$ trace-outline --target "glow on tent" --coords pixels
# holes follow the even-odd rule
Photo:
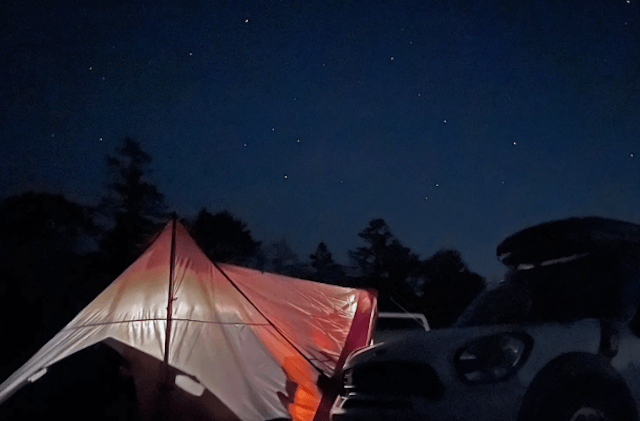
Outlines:
[[[283,418],[305,421],[325,419],[331,397],[318,388],[319,376],[332,377],[338,372],[350,352],[369,343],[376,304],[375,293],[302,280],[209,261],[179,222],[173,220],[167,224],[144,254],[113,282],[15,373],[0,385],[0,403],[30,380],[34,381],[52,364],[95,343],[102,342],[116,349],[125,359],[133,376],[141,415],[148,420],[170,412],[171,418],[258,421]]]

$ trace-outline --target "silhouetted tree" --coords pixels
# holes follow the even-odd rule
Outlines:
[[[138,142],[128,137],[124,140],[123,146],[116,148],[117,156],[107,156],[107,163],[109,168],[114,174],[114,180],[109,186],[108,195],[104,198],[100,209],[101,213],[109,219],[112,225],[107,231],[101,243],[101,248],[108,261],[111,275],[117,275],[140,254],[142,245],[147,237],[158,229],[160,224],[166,221],[168,216],[164,202],[164,197],[155,185],[151,183],[147,176],[150,171],[148,167],[152,160],[150,156],[143,150]]]
[[[285,239],[280,240],[280,241],[270,244],[264,251],[267,261],[266,270],[273,272],[290,276],[299,276],[302,274],[300,268],[301,264],[296,254]]]
[[[9,341],[20,338],[20,347],[4,347],[0,353],[4,368],[11,369],[17,368],[13,361],[21,362],[32,353],[56,330],[60,328],[73,316],[85,285],[86,255],[90,250],[91,240],[97,231],[91,217],[91,209],[68,200],[59,194],[29,192],[10,197],[0,201],[0,295],[4,301],[0,309],[0,318],[6,322],[0,324],[0,334]],[[3,376],[10,373],[0,372]]]
[[[362,272],[361,286],[370,287],[379,291],[379,307],[384,310],[399,310],[397,306],[393,301],[400,303],[403,307],[412,308],[415,300],[415,294],[407,282],[419,266],[418,256],[411,252],[409,248],[405,247],[394,237],[385,221],[381,219],[374,219],[368,224],[370,225],[357,235],[364,240],[367,246],[358,248],[354,251],[349,252],[350,256]]]
[[[255,256],[260,246],[260,242],[253,239],[250,231],[246,227],[246,223],[234,217],[226,210],[215,214],[210,213],[206,208],[202,208],[191,226],[191,234],[209,258],[214,261],[219,262],[228,262],[238,264],[246,264],[251,258]]]
[[[312,267],[319,271],[332,266],[335,264],[331,253],[328,248],[324,242],[320,242],[316,248],[316,252],[310,255],[311,263]]]
[[[73,203],[60,194],[40,193],[30,191],[20,195],[8,197],[1,202],[0,209],[2,216],[0,223],[0,240],[11,246],[9,250],[16,251],[25,246],[36,247],[33,251],[61,253],[76,253],[80,251],[83,236],[96,234],[97,230],[91,217],[91,211],[89,207]]]
[[[311,265],[315,270],[315,280],[320,282],[331,283],[341,282],[345,276],[344,271],[341,266],[334,261],[331,253],[324,242],[320,242],[317,247],[315,253],[310,255]]]
[[[468,306],[485,288],[485,279],[478,274],[470,271],[457,250],[441,250],[422,263],[422,270],[423,284],[421,288],[421,310],[427,318],[432,329],[451,326]]]

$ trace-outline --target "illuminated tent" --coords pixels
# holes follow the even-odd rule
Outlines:
[[[0,385],[0,403],[22,386],[44,374],[48,366],[91,345],[102,342],[114,348],[123,356],[134,379],[141,416],[149,418],[172,414],[170,418],[261,421],[282,418],[309,420],[325,418],[330,398],[318,388],[318,379],[325,376],[331,378],[339,369],[350,352],[369,343],[376,304],[375,295],[367,291],[322,284],[229,265],[212,263],[198,247],[181,224],[174,220],[167,224],[145,253],[99,295],[15,373]]]

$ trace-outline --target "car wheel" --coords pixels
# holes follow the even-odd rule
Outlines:
[[[548,371],[539,378],[525,396],[518,417],[519,421],[637,421],[637,414],[634,401],[625,383],[614,370],[588,370],[574,365],[567,370],[560,369],[554,373]]]
[[[609,421],[609,418],[599,409],[588,406],[581,406],[572,416],[570,421]]]
[[[556,390],[545,395],[537,408],[523,408],[519,421],[543,420],[548,421],[631,421],[635,420],[633,413],[628,407],[628,403],[621,395],[617,395],[615,390],[607,389],[606,385],[584,385],[575,383],[562,388],[565,390]]]

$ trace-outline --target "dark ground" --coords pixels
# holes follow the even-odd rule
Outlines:
[[[50,367],[45,375],[33,383],[28,384],[0,405],[0,421],[22,421],[56,419],[61,419],[66,421],[85,420],[97,421],[108,420],[139,421],[135,389],[132,378],[120,374],[120,356],[114,351],[103,345],[96,345],[75,354]]]

